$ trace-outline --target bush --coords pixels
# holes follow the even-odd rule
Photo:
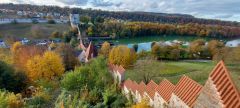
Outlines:
[[[49,102],[51,98],[51,94],[50,96],[49,91],[47,91],[47,89],[41,87],[39,88],[38,88],[36,93],[31,99],[26,102],[26,106],[29,107],[38,108],[44,105],[48,102]]]
[[[88,80],[89,76],[87,76],[91,73],[89,73],[89,69],[84,67],[80,67],[82,68],[78,68],[73,71],[70,72],[66,74],[61,82],[61,86],[65,89],[69,91],[80,90],[85,86],[86,86],[88,82],[91,82]]]
[[[0,90],[0,108],[19,108],[23,107],[23,102],[22,98],[20,94],[16,94],[5,91]]]
[[[51,19],[49,21],[48,19],[48,24],[56,24],[55,20]]]
[[[12,67],[5,63],[1,61],[0,62],[0,89],[4,89],[14,92],[21,92],[26,86],[26,77],[23,73],[19,72],[15,72],[15,71]]]

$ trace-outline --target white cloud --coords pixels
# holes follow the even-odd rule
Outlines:
[[[144,11],[151,12],[172,13],[176,13],[189,14],[193,15],[197,17],[206,18],[214,18],[218,19],[227,20],[240,21],[240,0],[187,0],[0,0],[0,3],[7,3],[11,2],[16,3],[24,3],[42,5],[51,5],[66,6],[70,6],[86,8],[91,8],[108,10],[113,11],[123,11],[121,10],[128,11]]]

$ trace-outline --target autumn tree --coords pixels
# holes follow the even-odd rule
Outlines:
[[[56,31],[54,31],[51,35],[50,37],[53,38],[61,38],[62,37],[60,32]]]
[[[189,49],[189,50],[192,55],[192,56],[197,58],[201,57],[201,55],[204,49],[205,45],[205,40],[199,39],[194,41],[190,44]]]
[[[104,57],[108,57],[111,49],[111,47],[110,43],[106,42],[105,41],[102,45],[102,46],[100,50],[100,54],[104,56]]]
[[[154,44],[152,47],[151,52],[153,56],[153,57],[158,58],[160,54],[160,46],[158,44]]]
[[[208,49],[212,55],[213,57],[218,51],[218,50],[224,47],[224,43],[217,40],[212,40],[210,41],[209,41],[207,45]]]
[[[11,52],[9,49],[1,48],[0,49],[0,60],[7,63],[8,64],[13,64],[13,60]]]
[[[12,45],[11,50],[11,52],[14,54],[19,50],[21,46],[23,46],[21,42],[16,42]]]
[[[56,77],[57,77],[61,76],[64,72],[64,66],[62,62],[62,59],[59,54],[56,53],[51,51],[46,51],[43,56],[37,55],[33,57],[34,58],[28,60],[27,63],[26,68],[27,66],[27,71],[26,73],[30,80],[37,80],[42,78],[50,80]]]
[[[46,49],[44,47],[38,46],[33,46],[27,45],[29,46],[23,46],[12,54],[13,56],[13,60],[15,68],[22,71],[26,71],[26,63],[28,60],[36,55],[42,55],[43,53]]]
[[[56,49],[55,51],[63,58],[63,62],[65,66],[66,71],[67,70],[71,70],[74,69],[75,66],[79,64],[79,63],[76,57],[75,56],[75,52],[73,48],[68,44],[62,44],[64,43],[60,44],[59,45]]]
[[[133,64],[136,60],[136,56],[137,58],[135,51],[134,51],[130,49],[126,46],[121,46],[123,45],[115,47],[110,51],[109,60],[109,61],[112,65],[113,64],[121,65],[126,68],[127,67],[128,67]]]

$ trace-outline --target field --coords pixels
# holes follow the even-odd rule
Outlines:
[[[216,64],[217,63],[211,62],[188,62],[180,61],[182,62],[165,61],[161,62],[153,60],[139,60],[135,65],[133,68],[127,69],[126,76],[125,76],[127,80],[129,78],[138,82],[144,80],[144,75],[145,77],[147,76],[154,80],[154,81],[158,83],[163,79],[165,78],[169,80],[173,83],[176,84],[179,80],[182,75],[185,75],[191,78],[196,81],[202,85],[204,85],[210,73]],[[240,88],[240,82],[239,84],[240,78],[239,80],[240,72],[240,67],[236,65],[230,65],[232,66],[227,66],[227,67],[230,72],[231,76],[238,88]]]
[[[69,30],[69,28],[70,26],[66,24],[26,24],[22,23],[20,24],[1,24],[0,27],[0,38],[13,37],[17,37],[22,38],[24,37],[32,39],[34,38],[34,39],[38,38],[37,39],[41,38],[40,39],[48,38],[51,34],[52,32],[56,31],[63,32]]]

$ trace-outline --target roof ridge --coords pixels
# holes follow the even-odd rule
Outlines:
[[[219,93],[219,94],[224,105],[228,107],[232,106],[234,103],[234,105],[238,105],[240,108],[240,104],[236,104],[240,102],[240,96],[239,91],[232,79],[232,78],[224,62],[222,61],[220,61],[213,69],[211,73],[209,75],[210,80],[212,80],[214,85],[216,85],[216,88]],[[223,79],[223,78],[225,79],[224,82],[219,80]],[[232,94],[226,94],[226,92],[230,92]],[[227,90],[222,88],[228,88]],[[229,102],[232,101],[234,102]]]

